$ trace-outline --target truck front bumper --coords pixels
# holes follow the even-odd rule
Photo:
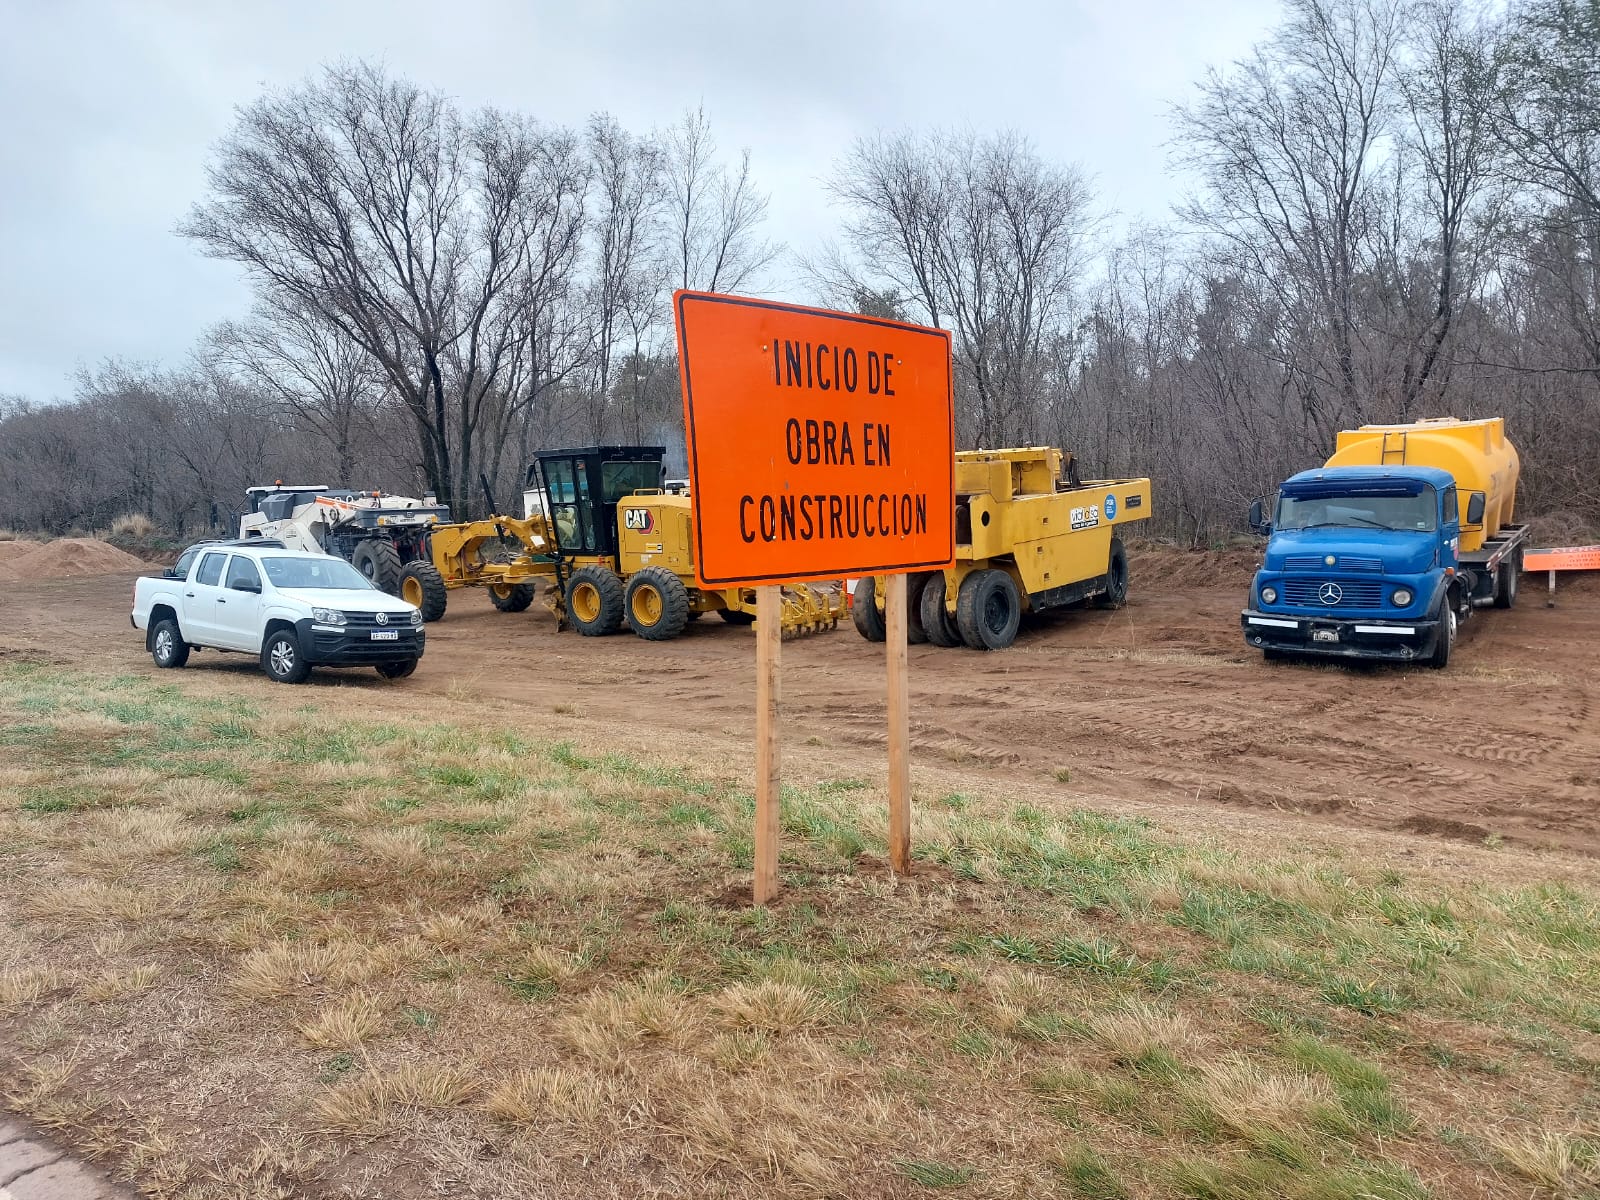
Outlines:
[[[1433,620],[1400,620],[1305,617],[1248,610],[1241,612],[1241,624],[1247,643],[1255,648],[1286,653],[1350,658],[1413,661],[1433,653],[1440,623]]]
[[[339,629],[302,619],[295,624],[301,650],[307,662],[319,666],[367,666],[420,659],[424,653],[426,637],[422,627],[402,625],[376,630],[367,628]],[[374,638],[374,632],[395,634],[393,638]]]

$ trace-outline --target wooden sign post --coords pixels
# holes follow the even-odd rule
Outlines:
[[[786,583],[883,575],[887,639],[890,864],[899,873],[910,869],[910,838],[906,572],[948,568],[954,560],[954,446],[950,334],[939,330],[859,315],[709,293],[681,291],[674,296],[693,515],[695,580],[702,589],[757,586],[757,775],[754,900],[763,904],[778,892],[780,587]]]

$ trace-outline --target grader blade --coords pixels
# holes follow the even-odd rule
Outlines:
[[[835,628],[846,612],[845,598],[841,584],[802,584],[786,585],[782,590],[781,618],[783,635],[787,637],[799,637],[827,631]]]

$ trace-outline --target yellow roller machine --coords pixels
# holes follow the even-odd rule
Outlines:
[[[911,576],[907,589],[909,639],[950,647],[964,644],[978,650],[1002,650],[1014,641],[1022,614],[1090,601],[1111,609],[1124,604],[1128,586],[1127,557],[1115,527],[1150,517],[1151,491],[1148,478],[1077,481],[1071,456],[1051,446],[960,452],[956,455],[956,563],[950,570]],[[864,579],[857,584],[851,611],[858,631],[869,640],[883,640],[882,579]]]

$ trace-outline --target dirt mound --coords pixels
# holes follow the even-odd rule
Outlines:
[[[1248,588],[1260,563],[1261,554],[1256,549],[1199,551],[1153,546],[1130,551],[1130,574],[1142,586],[1152,584],[1181,589],[1219,586],[1240,589]]]
[[[144,570],[148,563],[103,541],[90,538],[66,538],[44,543],[0,542],[0,579],[11,581],[122,573]]]

